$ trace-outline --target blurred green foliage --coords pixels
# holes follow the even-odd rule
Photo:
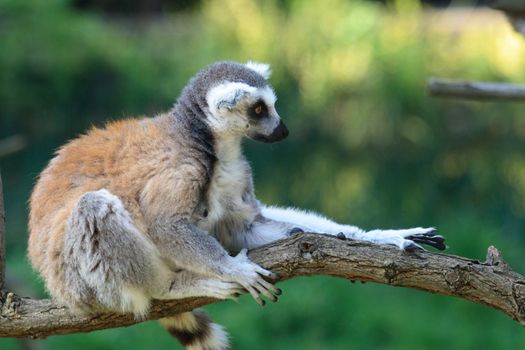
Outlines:
[[[12,285],[29,294],[44,295],[42,285],[25,260],[27,201],[34,180],[58,146],[92,125],[101,125],[109,119],[150,114],[169,109],[187,80],[204,65],[221,59],[270,61],[274,71],[272,81],[279,97],[277,107],[292,131],[287,141],[271,146],[246,141],[246,152],[254,167],[258,195],[264,202],[315,209],[340,221],[367,227],[437,226],[447,238],[451,253],[482,259],[489,244],[497,245],[517,271],[525,272],[525,119],[523,104],[455,102],[432,99],[425,95],[424,80],[430,75],[508,81],[525,81],[525,42],[495,13],[469,10],[423,11],[418,0],[392,0],[387,9],[378,4],[359,1],[267,1],[243,0],[205,1],[185,12],[148,17],[110,17],[87,11],[76,11],[67,0],[0,0],[0,139],[16,134],[25,135],[30,142],[22,152],[0,158],[7,209],[8,274]],[[284,282],[281,301],[262,310],[245,296],[239,304],[225,303],[208,307],[214,318],[229,329],[237,349],[408,349],[525,348],[525,331],[497,311],[452,298],[370,284],[362,285],[322,277]],[[175,342],[154,323],[145,323],[134,328],[49,338],[45,343],[48,349],[176,348]],[[17,349],[15,340],[0,340],[1,349]]]

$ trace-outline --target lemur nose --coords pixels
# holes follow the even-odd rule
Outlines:
[[[289,135],[289,131],[285,124],[281,122],[281,124],[283,127],[283,133],[284,137],[287,137]]]
[[[273,133],[278,139],[282,139],[286,138],[289,134],[289,131],[286,126],[281,120],[279,124],[277,127],[274,131]]]
[[[269,143],[277,142],[282,140],[288,136],[289,132],[287,128],[284,123],[280,121],[277,127],[274,128],[270,135],[256,134],[250,137],[258,141]]]

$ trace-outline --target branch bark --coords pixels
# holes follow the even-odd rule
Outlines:
[[[428,252],[403,252],[394,247],[376,245],[366,242],[351,240],[341,240],[335,237],[316,234],[300,234],[251,251],[249,255],[252,260],[279,274],[283,280],[300,276],[327,275],[349,279],[375,282],[395,286],[413,288],[435,293],[460,297],[476,303],[488,305],[503,312],[525,327],[525,277],[512,271],[502,259],[496,248],[490,246],[485,263],[461,257]],[[52,335],[92,331],[102,329],[127,326],[140,322],[129,315],[111,314],[102,314],[83,316],[71,313],[66,307],[58,305],[50,300],[36,300],[18,297],[12,293],[6,293],[1,301],[0,322],[0,337],[44,337]],[[152,320],[190,310],[217,301],[209,298],[192,298],[183,300],[161,301],[154,301],[148,319]]]
[[[453,80],[437,78],[430,78],[427,83],[427,90],[430,95],[442,97],[481,100],[506,100],[525,101],[525,84],[496,83],[473,81]]]

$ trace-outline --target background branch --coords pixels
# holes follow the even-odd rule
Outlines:
[[[427,88],[428,92],[431,96],[435,96],[451,98],[471,99],[480,100],[512,100],[525,101],[525,84],[496,83],[474,81],[454,80],[436,78],[430,78],[427,83]]]
[[[493,0],[490,6],[495,9],[502,11],[507,15],[509,21],[517,32],[525,36],[525,1],[521,0]]]
[[[396,286],[414,288],[436,293],[455,296],[498,309],[525,326],[525,278],[511,270],[494,247],[489,248],[486,263],[461,257],[427,252],[406,253],[394,247],[376,245],[366,242],[350,240],[341,240],[334,237],[315,234],[300,234],[251,251],[249,255],[254,261],[279,274],[282,280],[300,276],[327,275],[354,280],[371,281]],[[51,335],[84,332],[131,325],[139,322],[129,315],[105,314],[82,316],[71,313],[68,309],[49,300],[37,300],[19,297],[7,292],[1,301],[0,326],[0,337],[45,337]],[[183,300],[163,301],[154,301],[148,319],[156,319],[185,311],[217,301],[209,298],[192,298]]]

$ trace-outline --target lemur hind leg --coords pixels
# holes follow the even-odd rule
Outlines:
[[[424,249],[418,243],[429,245],[442,251],[446,248],[445,239],[441,236],[436,234],[436,228],[417,228],[394,230],[376,230],[366,231],[355,226],[339,224],[319,214],[291,208],[284,208],[263,206],[261,212],[264,219],[255,220],[251,228],[251,232],[246,235],[246,244],[250,249],[279,238],[283,238],[293,233],[304,231],[305,232],[314,232],[332,235],[342,235],[347,238],[369,241],[378,244],[394,245],[408,251]]]
[[[206,296],[221,299],[235,298],[246,291],[238,283],[224,281],[182,270],[175,272],[169,270],[160,259],[156,248],[135,226],[129,214],[119,199],[105,189],[85,194],[80,198],[70,217],[67,225],[63,253],[68,255],[68,264],[64,264],[67,295],[66,298],[69,305],[85,311],[109,310],[134,313],[136,317],[143,318],[147,313],[151,299],[174,299],[199,296]],[[160,320],[161,324],[188,349],[203,349],[226,350],[230,348],[227,334],[222,327],[214,323],[200,310],[193,311],[171,316]],[[91,309],[98,305],[96,310]]]
[[[67,293],[66,300],[70,305],[87,311],[95,305],[107,310],[134,313],[136,317],[142,317],[147,313],[151,298],[145,288],[154,288],[157,279],[156,274],[162,273],[155,258],[158,254],[150,241],[135,227],[129,214],[118,197],[103,189],[85,193],[79,200],[71,214],[67,224],[63,249],[64,259],[65,284]]]

